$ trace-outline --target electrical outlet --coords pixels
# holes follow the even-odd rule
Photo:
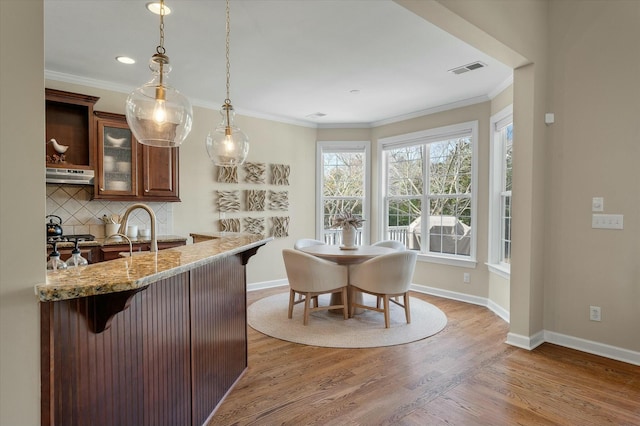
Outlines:
[[[468,273],[464,273],[463,275],[463,279],[464,283],[470,283],[470,274]]]
[[[593,321],[601,321],[601,308],[598,306],[590,306],[590,320]]]

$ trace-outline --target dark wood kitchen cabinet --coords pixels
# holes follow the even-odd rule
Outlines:
[[[100,99],[97,97],[45,88],[45,122],[46,163],[47,167],[65,167],[72,165],[77,168],[84,168],[89,169],[93,167],[93,154],[92,150],[95,134],[93,116],[93,105]],[[67,151],[62,155],[54,150],[53,145],[48,142],[53,138],[60,144],[68,147]]]
[[[117,245],[107,245],[99,247],[100,256],[99,257],[100,261],[106,261],[120,258],[120,253],[129,253],[129,244],[119,244]],[[185,245],[186,244],[186,240],[184,241],[179,241],[157,242],[158,250],[162,250]],[[132,252],[146,251],[150,251],[150,242],[144,243],[132,243]]]
[[[178,148],[162,148],[146,146],[138,143],[129,128],[124,115],[97,111],[95,115],[97,134],[95,140],[97,159],[94,199],[125,201],[179,201],[179,158]]]
[[[87,259],[89,264],[95,263],[100,261],[100,254],[97,247],[80,247],[80,252],[81,256]],[[59,246],[57,250],[60,254],[60,259],[67,262],[71,259],[72,255],[73,248],[61,248]],[[46,259],[48,260],[53,248],[49,247],[47,250],[47,255]]]
[[[113,244],[85,247],[79,246],[81,254],[90,264],[107,261],[120,258],[120,253],[129,253],[129,244]],[[181,240],[161,241],[158,242],[158,249],[162,250],[186,245],[186,239],[179,239]],[[62,247],[58,246],[57,249],[60,254],[60,259],[66,262],[72,257],[72,247]],[[150,251],[150,242],[134,242],[132,245],[132,252]],[[50,254],[53,250],[52,246],[48,243],[47,248],[46,259],[48,262]]]

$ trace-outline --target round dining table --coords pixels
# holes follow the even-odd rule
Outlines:
[[[343,265],[348,265],[360,263],[378,256],[395,252],[398,250],[392,248],[376,246],[357,246],[354,248],[342,248],[336,245],[321,244],[300,248],[299,250],[308,254]],[[341,293],[332,293],[330,301],[331,305],[338,305],[342,304],[342,297]],[[363,295],[358,290],[355,294],[355,299],[356,303],[363,304]],[[354,310],[355,315],[364,312],[364,309],[358,308]],[[341,309],[332,310],[329,312],[342,314]],[[351,289],[350,287],[346,297],[351,297]],[[349,307],[349,300],[347,304]]]
[[[397,250],[388,247],[372,246],[357,246],[353,248],[346,249],[336,245],[321,244],[300,248],[299,250],[311,255],[331,261],[340,264],[346,265],[360,263],[377,256],[396,252]]]

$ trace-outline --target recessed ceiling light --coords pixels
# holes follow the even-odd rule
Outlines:
[[[320,112],[317,112],[310,114],[305,117],[309,118],[321,118],[327,115],[327,114]]]
[[[146,4],[146,8],[151,12],[158,15],[160,14],[160,3],[158,2],[151,2]],[[165,3],[164,8],[164,14],[165,16],[171,14],[171,10]]]
[[[352,89],[354,90],[350,90],[350,93],[356,95],[360,93],[360,90],[356,89]]]
[[[115,59],[119,62],[125,64],[134,64],[136,61],[133,59],[129,57],[123,56],[117,56]]]

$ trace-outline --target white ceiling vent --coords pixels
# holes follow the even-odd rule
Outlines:
[[[478,61],[462,66],[458,67],[449,70],[447,71],[456,74],[460,74],[475,70],[481,68],[488,66],[485,63]]]

